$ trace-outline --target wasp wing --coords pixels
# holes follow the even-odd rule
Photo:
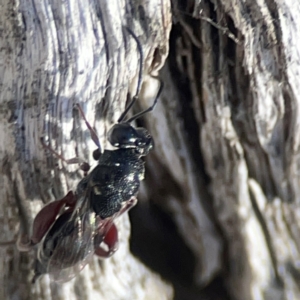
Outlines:
[[[58,229],[55,236],[51,237],[53,250],[50,256],[47,269],[47,273],[49,273],[53,280],[62,282],[71,280],[76,274],[80,272],[91,259],[94,252],[94,238],[97,226],[96,223],[96,217],[94,213],[90,212],[85,213],[74,217],[74,213],[69,219],[65,221],[62,227]]]
[[[61,214],[47,234],[42,245],[42,249],[39,256],[40,265],[47,266],[45,270],[36,273],[49,273],[53,281],[65,282],[71,280],[90,262],[96,246],[98,249],[111,227],[115,218],[119,217],[123,213],[132,207],[137,202],[135,197],[125,202],[119,212],[108,218],[102,219],[92,211],[89,201],[89,189],[84,191],[81,195],[76,195],[77,199],[76,206],[67,210]]]
[[[95,251],[95,247],[99,247],[110,229],[115,218],[119,216],[119,212],[111,217],[103,220],[93,212],[89,210],[83,213],[81,209],[76,209],[78,210],[64,213],[58,218],[45,239],[43,253],[49,257],[47,265],[47,270],[52,280],[59,282],[65,282],[70,280],[73,278],[90,262]]]

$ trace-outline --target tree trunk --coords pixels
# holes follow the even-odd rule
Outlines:
[[[156,85],[156,80],[150,78],[148,74],[155,74],[161,67],[168,53],[168,40],[171,24],[170,3],[166,1],[155,1],[135,6],[129,1],[19,1],[3,0],[1,4],[1,69],[2,73],[1,92],[1,159],[2,165],[1,194],[2,208],[1,219],[3,226],[1,240],[4,244],[17,238],[18,233],[29,232],[33,218],[45,203],[62,197],[69,189],[74,190],[83,175],[77,166],[67,165],[56,157],[42,146],[41,138],[55,150],[68,159],[77,155],[92,163],[92,153],[95,148],[85,124],[77,111],[73,109],[75,103],[79,103],[85,112],[89,121],[96,129],[100,137],[102,147],[107,148],[106,133],[111,125],[116,122],[125,106],[128,93],[134,94],[136,89],[140,57],[136,41],[123,27],[129,27],[138,38],[142,47],[144,60],[144,85]],[[14,245],[4,245],[1,249],[1,299],[172,299],[173,288],[129,253],[129,221],[127,215],[118,220],[120,242],[119,249],[111,259],[101,263],[96,257],[72,282],[61,285],[50,282],[48,276],[43,276],[35,285],[31,284],[33,272],[32,264],[34,253],[19,253]]]
[[[211,282],[217,271],[221,271],[221,282],[231,299],[299,299],[299,268],[297,262],[299,258],[299,227],[297,223],[297,216],[299,209],[299,174],[297,170],[299,151],[299,136],[298,132],[300,83],[298,79],[299,67],[299,45],[297,37],[300,32],[299,18],[300,7],[298,2],[266,1],[197,1],[187,4],[183,1],[174,2],[173,12],[176,20],[171,32],[169,63],[164,78],[171,78],[174,94],[162,97],[162,103],[168,103],[163,107],[169,107],[165,119],[160,116],[161,124],[154,117],[155,127],[163,127],[163,123],[167,123],[168,136],[172,138],[173,147],[165,140],[166,132],[156,137],[157,148],[154,154],[157,158],[156,169],[167,168],[180,192],[176,195],[168,193],[168,208],[177,222],[179,230],[192,250],[197,262],[194,275],[195,284]],[[169,156],[173,153],[177,154],[179,169],[173,156],[169,162],[159,160],[163,153]],[[214,226],[208,226],[199,207],[202,204]],[[219,244],[209,243],[207,239],[212,236],[214,227]],[[219,291],[220,280],[210,286]],[[221,243],[222,256],[213,256],[220,248]],[[167,185],[160,179],[162,188]],[[150,132],[156,132],[153,124]]]
[[[298,79],[300,55],[298,42],[300,6],[296,1],[198,1],[173,1],[172,14],[169,1],[147,1],[140,4],[127,1],[68,1],[47,3],[1,0],[1,60],[2,78],[0,93],[0,120],[2,176],[0,193],[3,209],[0,216],[3,225],[1,255],[1,299],[179,299],[256,299],[299,299],[299,227],[297,223],[300,196],[298,167],[299,145],[298,129],[300,84]],[[62,197],[69,190],[74,189],[83,175],[75,166],[67,165],[47,151],[40,142],[41,136],[54,149],[68,158],[78,155],[92,163],[92,153],[95,148],[84,123],[73,106],[80,102],[88,118],[99,134],[103,148],[108,148],[106,133],[124,109],[129,92],[132,96],[136,88],[140,57],[136,42],[121,26],[128,26],[139,39],[143,50],[143,88],[135,111],[151,106],[157,91],[156,73],[165,64],[159,76],[164,80],[164,89],[155,111],[137,122],[148,128],[155,141],[155,149],[146,161],[146,178],[138,196],[139,204],[130,212],[131,232],[129,251],[130,222],[127,215],[116,220],[121,239],[119,249],[112,258],[103,262],[96,258],[73,280],[63,285],[49,282],[48,276],[44,276],[35,285],[31,285],[33,253],[20,253],[13,243],[19,233],[30,231],[33,218],[45,203]],[[170,37],[171,19],[174,23]]]

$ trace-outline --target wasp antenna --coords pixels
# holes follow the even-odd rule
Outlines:
[[[154,100],[152,105],[150,107],[139,113],[138,113],[132,117],[127,120],[126,123],[129,123],[135,120],[148,113],[149,112],[153,111],[153,110],[155,107],[163,89],[164,84],[162,80],[158,78],[154,77],[155,78],[160,81],[160,86],[156,96]]]
[[[127,30],[129,32],[136,42],[140,57],[139,65],[139,69],[138,80],[136,92],[134,97],[136,97],[137,98],[140,92],[141,88],[143,74],[143,70],[144,58],[142,47],[140,42],[138,38],[130,28],[126,27],[125,27]]]
[[[138,50],[140,55],[139,68],[138,80],[136,92],[134,96],[129,104],[121,115],[117,122],[119,123],[123,121],[127,114],[134,104],[138,98],[141,88],[143,73],[143,65],[144,59],[142,47],[140,42],[138,38],[130,28],[126,27],[124,27],[134,39],[136,41]]]
[[[83,119],[84,120],[87,127],[90,132],[91,137],[93,141],[96,145],[100,151],[101,153],[101,145],[97,134],[96,131],[95,131],[87,120],[85,115],[79,103],[76,103],[75,106],[79,111]]]

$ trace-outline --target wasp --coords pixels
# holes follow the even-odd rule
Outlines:
[[[140,57],[140,67],[136,92],[116,123],[108,132],[107,139],[114,149],[101,151],[101,146],[97,134],[88,122],[79,104],[77,107],[86,124],[97,147],[93,156],[98,162],[95,168],[90,172],[79,182],[75,191],[70,191],[61,199],[51,202],[41,209],[34,219],[31,238],[26,240],[21,239],[18,246],[21,251],[26,251],[38,244],[38,248],[35,261],[33,282],[42,275],[48,273],[53,280],[64,282],[71,279],[84,268],[94,254],[102,258],[107,258],[114,254],[118,247],[118,232],[114,220],[137,204],[137,195],[140,183],[144,178],[145,168],[143,159],[153,148],[154,144],[153,139],[149,132],[143,127],[134,127],[131,123],[154,109],[163,88],[163,84],[160,80],[160,87],[152,105],[147,109],[140,112],[130,118],[126,118],[130,110],[138,99],[142,82],[143,56],[142,48],[138,39],[130,29],[126,28],[136,42]],[[69,163],[80,162],[75,159],[67,161]],[[65,159],[53,151],[60,159]]]

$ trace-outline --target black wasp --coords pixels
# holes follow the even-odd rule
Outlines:
[[[130,123],[153,110],[156,105],[163,86],[161,81],[159,90],[151,107],[126,120],[127,114],[137,100],[141,89],[143,65],[143,54],[141,45],[138,39],[130,29],[126,28],[136,42],[140,55],[140,68],[136,93],[118,120],[109,131],[107,136],[109,143],[117,149],[113,150],[105,150],[101,154],[101,146],[97,135],[86,119],[80,105],[77,106],[89,129],[93,140],[98,148],[94,153],[94,157],[98,162],[97,166],[85,177],[79,183],[75,192],[71,191],[63,198],[49,203],[39,212],[34,220],[31,239],[27,242],[19,242],[20,250],[27,251],[37,244],[39,245],[35,262],[35,274],[33,281],[43,274],[49,273],[54,281],[67,281],[73,278],[89,261],[93,253],[103,258],[111,256],[117,250],[118,238],[118,232],[113,220],[133,207],[137,201],[136,196],[139,190],[140,182],[144,177],[145,168],[142,157],[146,156],[153,147],[153,139],[145,128],[135,128]],[[80,162],[73,159],[67,162]]]

